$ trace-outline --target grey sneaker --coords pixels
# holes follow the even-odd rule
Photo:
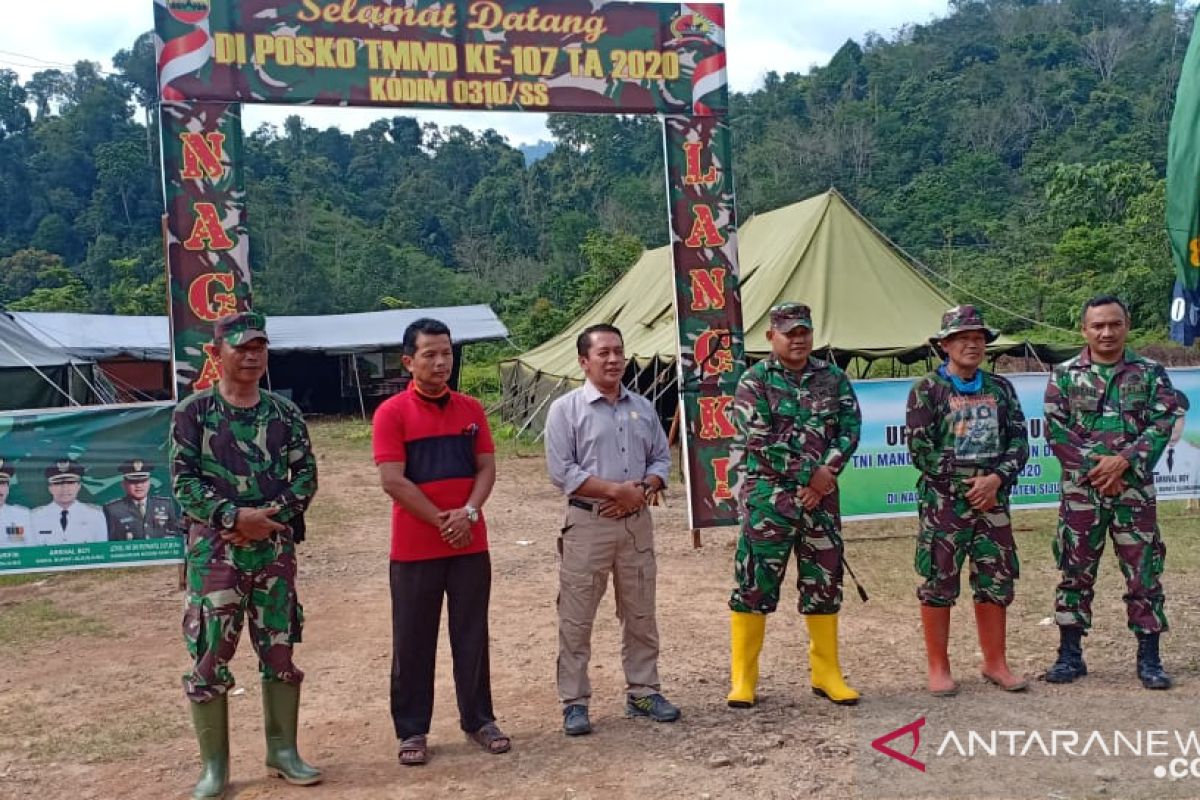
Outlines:
[[[564,720],[563,725],[564,733],[569,736],[574,736],[590,734],[592,730],[587,706],[579,704],[570,704],[563,709]]]
[[[679,719],[681,715],[680,709],[667,701],[662,694],[656,693],[641,697],[627,696],[626,711],[626,717],[648,717],[658,722],[673,722]]]

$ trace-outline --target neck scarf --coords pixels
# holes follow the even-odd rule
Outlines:
[[[450,390],[448,386],[444,386],[442,392],[436,395],[431,395],[422,391],[414,380],[412,385],[413,389],[420,399],[436,404],[443,409],[450,399]]]
[[[973,378],[969,381],[965,381],[958,376],[950,372],[948,368],[948,360],[937,369],[939,375],[951,382],[957,392],[964,394],[971,395],[979,393],[982,389],[983,381],[983,370],[977,369]]]

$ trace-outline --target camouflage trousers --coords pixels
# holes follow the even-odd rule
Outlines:
[[[194,665],[184,679],[185,693],[192,702],[205,702],[233,688],[235,680],[228,666],[235,654],[245,619],[249,618],[250,640],[258,656],[262,678],[299,685],[304,675],[292,662],[293,645],[301,640],[303,612],[295,591],[296,562],[295,547],[289,536],[254,547],[235,547],[223,542],[213,529],[193,524],[189,537],[189,549],[186,557],[188,597],[183,623],[183,634]]]
[[[975,603],[990,603],[1006,607],[1013,601],[1015,581],[1019,576],[1019,564],[1011,523],[1008,496],[1003,496],[998,506],[986,512],[975,511],[965,499],[965,484],[922,481],[919,487],[919,528],[914,561],[915,570],[924,582],[917,588],[917,597],[923,605],[942,607],[953,606],[961,591],[961,570],[965,559],[970,558],[969,582]]]
[[[803,614],[833,614],[839,611],[842,599],[843,555],[838,492],[826,496],[818,507],[811,512],[806,512],[794,493],[777,489],[767,481],[751,481],[741,498],[742,524],[735,559],[735,587],[729,601],[730,609],[737,612],[771,613],[776,610],[790,555],[795,552],[798,571],[799,611]]]
[[[1164,612],[1164,594],[1160,579],[1164,567],[1165,549],[1157,524],[1156,498],[1152,487],[1131,487],[1115,498],[1102,497],[1092,488],[1064,478],[1060,506],[1060,519],[1053,548],[1054,558],[1063,575],[1055,596],[1055,622],[1061,626],[1091,627],[1094,587],[1107,534],[1111,533],[1115,552],[1126,583],[1125,600],[1128,626],[1135,633],[1164,632],[1168,627]]]

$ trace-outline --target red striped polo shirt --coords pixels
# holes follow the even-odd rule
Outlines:
[[[476,476],[476,455],[494,453],[494,445],[482,405],[472,397],[451,391],[447,400],[441,403],[421,397],[411,383],[409,389],[393,396],[380,405],[373,418],[373,450],[376,464],[399,461],[405,465],[405,474],[441,511],[464,507],[468,499]],[[391,561],[416,561],[478,553],[488,550],[486,523],[481,512],[479,521],[472,526],[472,543],[463,549],[453,549],[442,540],[438,528],[415,517],[400,504],[393,502]]]

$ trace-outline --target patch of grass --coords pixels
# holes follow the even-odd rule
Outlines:
[[[113,631],[99,620],[59,608],[50,599],[38,598],[19,603],[4,609],[0,616],[0,647],[27,645],[36,641],[63,637],[92,636],[106,637],[113,635]]]
[[[25,751],[29,758],[37,762],[76,761],[91,763],[116,761],[136,756],[145,750],[147,745],[180,736],[187,727],[183,716],[146,713],[139,715],[121,713],[86,719],[81,727],[68,727],[76,720],[47,717],[45,710],[23,701],[14,707],[6,709],[0,716],[0,748],[14,750],[19,748]]]
[[[176,737],[185,731],[186,725],[182,715],[147,714],[131,717],[117,715],[106,725],[90,725],[82,729],[52,732],[44,746],[45,753],[52,760],[75,758],[91,763],[119,761],[140,754],[149,744]]]
[[[519,458],[538,456],[544,454],[544,442],[526,432],[517,437],[518,426],[502,420],[498,414],[489,415],[489,427],[492,433],[498,458],[515,457]]]
[[[309,421],[309,428],[314,450],[318,458],[328,451],[354,453],[369,452],[371,445],[371,423],[356,417],[330,417]]]
[[[23,574],[0,576],[0,588],[24,585],[47,579],[47,573],[23,573]]]

